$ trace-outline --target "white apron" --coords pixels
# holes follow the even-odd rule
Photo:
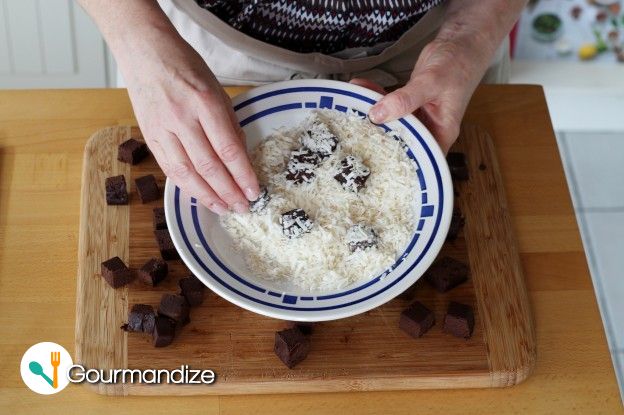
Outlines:
[[[180,34],[202,57],[223,85],[255,85],[292,79],[313,78],[333,79],[347,81],[357,76],[370,79],[385,87],[404,84],[409,78],[420,52],[435,36],[444,16],[446,8],[445,2],[431,9],[413,26],[396,41],[379,53],[369,56],[369,52],[375,48],[358,48],[332,55],[317,53],[299,53],[260,41],[236,30],[208,11],[198,6],[194,0],[159,0],[160,5]],[[504,41],[482,81],[486,83],[502,83],[508,81],[510,68],[508,41]],[[118,71],[118,85],[125,85]]]

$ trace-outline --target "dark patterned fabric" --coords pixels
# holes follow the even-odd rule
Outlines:
[[[320,52],[329,54],[356,47],[368,47],[396,40],[420,19],[425,12],[444,0],[417,0],[413,1],[395,0],[317,0],[271,1],[249,0],[196,0],[199,6],[211,12],[232,27],[259,40],[297,52]]]

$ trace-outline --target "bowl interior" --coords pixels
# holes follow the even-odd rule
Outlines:
[[[447,233],[452,211],[452,185],[445,159],[433,137],[415,117],[409,116],[380,126],[388,131],[396,132],[405,142],[407,155],[416,160],[420,189],[414,189],[414,207],[420,216],[410,241],[393,266],[368,280],[363,280],[334,292],[308,292],[287,282],[270,281],[256,276],[247,266],[243,257],[233,250],[231,237],[220,225],[218,216],[183,194],[168,180],[166,188],[165,207],[172,238],[185,263],[208,286],[223,297],[247,309],[275,317],[314,321],[344,317],[365,311],[390,300],[415,282],[436,257]],[[247,147],[250,152],[266,137],[279,128],[296,126],[308,117],[316,108],[329,108],[344,112],[353,112],[363,117],[381,96],[375,92],[346,83],[314,80],[310,81],[291,81],[259,87],[233,99],[235,112],[247,137]]]

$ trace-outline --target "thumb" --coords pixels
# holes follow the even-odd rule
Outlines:
[[[413,79],[408,84],[388,94],[372,107],[369,112],[369,119],[374,123],[379,124],[387,121],[396,119],[413,112],[426,103],[427,99],[427,95],[421,83]]]

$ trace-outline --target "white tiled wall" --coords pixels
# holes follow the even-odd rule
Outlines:
[[[574,204],[593,281],[622,395],[624,400],[624,131],[608,133],[584,132],[558,132],[558,142]]]

